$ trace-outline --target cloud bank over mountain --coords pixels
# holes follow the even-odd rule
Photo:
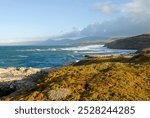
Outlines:
[[[69,33],[64,34],[61,36],[59,36],[59,38],[63,37],[64,38],[72,36],[72,37],[75,36],[127,36],[141,34],[146,33],[150,33],[150,26],[149,28],[150,20],[150,0],[133,0],[125,4],[121,4],[119,5],[113,4],[113,1],[106,1],[105,3],[101,3],[99,2],[93,5],[95,11],[96,10],[100,12],[98,13],[102,13],[106,15],[107,15],[111,14],[115,12],[119,14],[121,14],[116,19],[104,21],[101,23],[98,22],[96,23],[91,24],[79,31],[73,31]]]

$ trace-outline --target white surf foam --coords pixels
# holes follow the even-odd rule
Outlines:
[[[61,50],[72,51],[78,51],[91,50],[98,50],[104,46],[105,45],[90,45],[86,46],[82,46],[72,47],[65,48],[61,48]]]
[[[57,49],[55,48],[42,49],[37,49],[39,48],[35,49],[30,49],[22,50],[18,50],[16,51],[27,52],[36,52],[49,51],[57,51]]]
[[[18,55],[18,57],[25,58],[29,56],[22,55]]]

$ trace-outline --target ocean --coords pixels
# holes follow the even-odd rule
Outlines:
[[[127,50],[109,49],[107,48],[102,45],[89,45],[85,46],[0,46],[0,68],[17,67],[22,67],[45,68],[52,68],[57,67],[77,61],[83,59],[85,55],[90,54],[126,54],[133,53],[136,51],[134,50]]]

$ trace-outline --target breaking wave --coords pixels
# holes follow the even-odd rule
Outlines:
[[[42,52],[47,51],[57,51],[57,49],[55,48],[42,49],[38,49],[40,48],[36,49],[30,49],[22,50],[18,50],[16,51],[27,52],[25,51],[30,52],[41,52],[44,51]]]
[[[61,50],[72,51],[78,51],[91,50],[98,50],[104,46],[105,45],[90,45],[86,46],[82,46],[72,47],[65,48],[61,48]]]

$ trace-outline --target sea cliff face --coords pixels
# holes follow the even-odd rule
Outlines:
[[[40,78],[38,82],[33,86],[29,88],[4,97],[0,98],[2,100],[21,100],[33,101],[40,100],[38,101],[60,100],[66,100],[64,101],[73,100],[79,101],[86,100],[100,100],[98,101],[106,100],[110,101],[111,100],[115,101],[128,100],[134,101],[145,100],[150,100],[150,49],[145,49],[138,54],[126,55],[120,55],[98,56],[91,56],[71,65],[64,66],[45,75]]]
[[[130,49],[137,50],[141,50],[145,48],[150,48],[150,34],[144,34],[142,35],[136,36],[123,39],[116,40],[112,42],[108,43],[105,44],[106,47],[113,49]]]

